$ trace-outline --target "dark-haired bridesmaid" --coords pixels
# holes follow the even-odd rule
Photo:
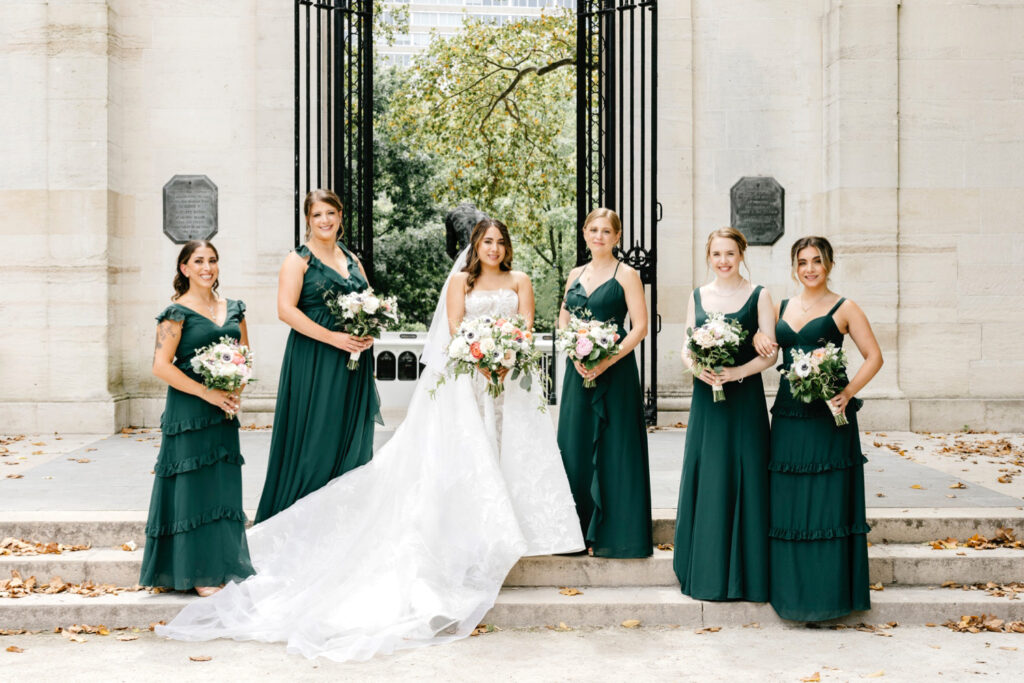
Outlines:
[[[291,327],[281,368],[267,476],[256,516],[258,524],[341,475],[368,462],[372,458],[374,423],[381,422],[371,354],[372,337],[357,337],[337,330],[335,319],[325,305],[325,296],[365,290],[369,285],[361,263],[342,243],[342,203],[334,192],[318,188],[305,197],[306,242],[287,256],[280,270],[277,307],[279,318]],[[346,367],[351,354],[362,354],[356,370]]]
[[[217,591],[225,582],[240,580],[253,574],[245,533],[246,517],[242,507],[241,466],[237,413],[240,407],[240,394],[206,388],[189,363],[196,351],[228,336],[248,346],[244,303],[218,296],[219,256],[213,245],[205,240],[189,241],[178,255],[172,302],[159,316],[152,373],[169,385],[164,413],[161,419],[162,439],[157,460],[146,533],[146,542],[139,584],[184,590],[195,589],[202,597]]]
[[[634,349],[647,334],[648,316],[643,287],[638,271],[616,259],[614,249],[621,237],[621,223],[615,211],[599,207],[588,215],[581,229],[593,260],[570,271],[558,325],[565,328],[572,312],[579,317],[615,322],[620,336],[621,351],[588,370],[578,362],[565,368],[558,426],[558,442],[587,546],[594,556],[622,558],[646,557],[652,555],[651,498],[647,436],[639,376]],[[596,379],[596,388],[584,388],[584,379]],[[623,326],[628,314],[631,326],[628,335]]]
[[[783,368],[790,369],[794,350],[809,351],[831,342],[840,347],[848,333],[865,361],[843,389],[828,401],[804,403],[794,398],[784,375],[773,408],[770,469],[771,511],[770,515],[771,603],[781,617],[793,620],[816,621],[832,619],[870,608],[863,465],[857,414],[862,402],[855,397],[883,366],[882,354],[866,315],[856,303],[829,290],[828,278],[835,262],[832,245],[823,237],[810,236],[796,240],[791,250],[793,277],[803,288],[799,296],[781,302],[775,336],[783,352]],[[836,426],[831,410],[845,413],[849,425]]]
[[[712,313],[722,313],[725,319],[739,323],[747,332],[731,367],[702,370],[695,381],[687,430],[674,540],[673,566],[683,593],[700,600],[744,600],[760,602],[768,601],[768,487],[769,423],[761,373],[773,364],[777,352],[760,358],[752,339],[759,328],[771,331],[775,324],[774,307],[767,291],[741,276],[747,242],[741,232],[728,226],[711,232],[706,243],[706,262],[715,275],[713,281],[692,291],[687,314],[687,329],[703,325]],[[711,392],[714,385],[722,386],[727,400],[715,403]],[[693,362],[684,346],[683,365],[692,370]]]

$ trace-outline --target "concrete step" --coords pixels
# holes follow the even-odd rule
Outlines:
[[[882,544],[869,547],[869,570],[871,583],[907,585],[936,585],[946,581],[969,584],[993,581],[1003,583],[1024,582],[1024,551],[1015,549],[976,550],[965,548],[954,550],[935,550],[924,544]],[[672,564],[673,552],[655,549],[652,557],[640,559],[615,559],[580,556],[547,556],[523,558],[512,569],[505,581],[505,587],[566,586],[580,587],[677,586]],[[131,587],[138,581],[143,551],[128,552],[118,549],[93,549],[85,551],[68,552],[58,555],[0,556],[0,576],[6,577],[15,569],[24,577],[34,576],[42,582],[56,575],[71,583],[91,582]]]
[[[867,512],[868,521],[873,527],[867,539],[873,543],[921,543],[952,536],[962,541],[977,533],[991,537],[999,527],[1014,528],[1019,536],[1024,536],[1024,508],[869,508]],[[132,539],[141,547],[145,542],[146,511],[63,511],[57,512],[0,512],[0,538],[13,537],[42,542],[56,541],[67,544],[90,544],[96,547],[118,546]],[[652,509],[653,536],[655,544],[672,543],[675,526],[675,509]],[[251,518],[255,511],[247,511]]]
[[[575,596],[563,596],[556,587],[506,588],[502,590],[495,605],[482,621],[505,628],[566,624],[571,627],[594,626],[615,626],[628,619],[636,619],[646,625],[676,625],[686,628],[709,626],[741,626],[756,622],[763,626],[784,624],[768,604],[735,602],[701,602],[681,595],[677,587],[592,587]],[[105,625],[109,627],[145,627],[159,620],[170,621],[186,603],[199,598],[191,594],[175,593],[162,594],[127,593],[91,598],[74,595],[36,595],[14,600],[0,600],[0,628],[50,629],[74,624]],[[981,592],[919,587],[895,587],[871,593],[872,609],[847,616],[841,622],[878,624],[894,621],[904,625],[940,624],[947,620],[957,620],[964,615],[993,614],[1005,620],[1024,620],[1024,601],[992,597]]]

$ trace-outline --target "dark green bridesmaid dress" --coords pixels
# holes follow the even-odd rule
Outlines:
[[[582,379],[572,364],[566,364],[558,424],[558,442],[587,546],[592,548],[595,556],[622,558],[648,557],[652,554],[651,500],[647,436],[639,377],[635,356],[632,351],[597,378],[595,389],[584,388]],[[621,340],[626,334],[623,325],[627,312],[625,293],[614,275],[588,295],[578,278],[570,287],[565,298],[566,309],[579,316],[586,310],[597,320],[616,322]]]
[[[866,537],[869,527],[866,523],[862,453],[856,412],[863,403],[856,398],[845,408],[849,424],[838,428],[824,400],[807,404],[794,399],[784,375],[772,411],[770,475],[771,509],[770,517],[771,603],[781,618],[815,622],[841,617],[853,611],[870,609],[868,559]],[[789,300],[782,301],[776,335],[783,352],[783,368],[791,367],[793,350],[811,350],[831,342],[840,347],[844,339],[832,316],[845,300],[841,298],[826,315],[813,319],[796,332],[782,317]]]
[[[257,524],[290,506],[297,500],[322,487],[332,479],[369,462],[372,457],[374,422],[381,422],[378,395],[374,381],[372,349],[362,352],[358,368],[353,371],[346,368],[350,353],[306,336],[292,329],[288,338],[281,369],[267,474],[256,517]],[[314,322],[328,329],[337,330],[336,321],[323,302],[326,291],[336,294],[365,290],[369,285],[361,275],[356,261],[344,246],[349,272],[347,279],[323,263],[304,244],[295,251],[308,262],[297,307]]]
[[[162,439],[154,471],[155,475],[146,529],[146,542],[139,583],[146,586],[158,586],[186,590],[199,586],[216,586],[231,581],[241,580],[254,573],[245,536],[246,517],[242,507],[241,465],[245,463],[240,451],[237,419],[227,418],[222,410],[196,397],[169,387],[164,412],[161,418]],[[190,362],[196,351],[226,336],[239,339],[245,307],[241,301],[228,300],[226,321],[222,326],[180,304],[171,304],[157,317],[157,321],[171,320],[183,322],[174,364],[191,378],[202,383],[201,377],[192,370]]]
[[[711,386],[695,379],[687,430],[675,529],[673,566],[683,593],[697,599],[723,601],[728,600],[767,601],[769,593],[768,567],[768,491],[769,422],[761,374],[723,384],[726,397],[724,402],[714,403]],[[751,340],[758,327],[758,301],[762,287],[758,286],[739,310],[725,315],[726,319],[737,320],[748,333],[737,354],[735,366],[743,365],[758,356]],[[708,318],[698,289],[694,290],[695,322],[697,326],[704,324]]]

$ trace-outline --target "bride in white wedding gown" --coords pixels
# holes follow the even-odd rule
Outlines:
[[[187,606],[168,625],[156,627],[157,634],[181,640],[205,640],[222,637],[287,643],[288,651],[340,661],[366,659],[375,655],[469,636],[494,603],[506,575],[521,556],[579,551],[585,546],[549,414],[540,412],[542,382],[535,381],[529,393],[510,380],[498,400],[488,397],[483,376],[451,378],[429,395],[445,365],[445,351],[452,330],[464,316],[533,314],[532,292],[527,276],[510,272],[511,250],[507,229],[496,221],[483,221],[474,229],[470,247],[459,256],[441,294],[421,360],[426,364],[402,425],[368,464],[345,474],[247,532],[255,575]],[[463,297],[447,295],[450,284],[465,289],[466,275],[461,273],[471,248],[480,263],[478,280]],[[502,284],[491,290],[478,286],[487,282]]]

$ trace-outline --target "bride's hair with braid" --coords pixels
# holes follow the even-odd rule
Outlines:
[[[467,264],[462,270],[468,274],[466,286],[466,292],[471,291],[482,270],[482,265],[478,254],[478,250],[483,239],[489,229],[493,227],[498,229],[504,242],[505,254],[499,265],[501,271],[512,271],[513,250],[510,235],[507,227],[502,222],[495,219],[485,218],[476,224],[471,234],[470,243],[471,247],[467,256]]]

